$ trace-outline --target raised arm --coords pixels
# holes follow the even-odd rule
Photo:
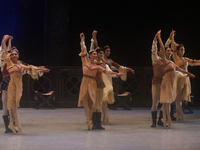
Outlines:
[[[180,59],[178,55],[177,54],[177,47],[176,49],[177,45],[177,44],[174,39],[175,33],[175,32],[176,31],[172,30],[173,31],[172,36],[172,43],[171,47],[173,54],[172,56],[174,61],[175,61],[176,65],[177,63]]]
[[[159,58],[157,51],[157,38],[158,38],[157,34],[156,34],[153,41],[152,46],[151,52],[152,64],[156,64],[158,62]]]
[[[86,64],[84,63],[87,63],[88,60],[87,59],[88,54],[87,53],[87,49],[85,45],[85,38],[84,33],[80,33],[80,37],[81,41],[80,43],[81,47],[81,53],[79,53],[79,55],[81,58],[82,62],[82,66]]]
[[[94,41],[94,49],[98,47],[97,36],[97,31],[95,29],[92,34],[92,37]]]
[[[10,36],[9,39],[8,43],[8,47],[10,50],[12,46],[11,45],[11,41],[13,40],[13,36]]]
[[[166,59],[165,52],[163,43],[161,37],[161,31],[160,29],[157,33],[159,43],[160,47],[160,57],[161,57],[164,64],[168,63],[166,61]]]
[[[172,36],[175,35],[175,30],[174,32],[173,28],[169,36],[169,37],[166,42],[165,45],[165,47],[169,47],[170,43],[171,45],[172,40]]]
[[[4,35],[4,36],[1,43],[2,47],[3,51],[4,49],[4,53],[5,55],[4,56],[8,54],[6,44],[7,40],[8,42],[9,36],[10,35]]]

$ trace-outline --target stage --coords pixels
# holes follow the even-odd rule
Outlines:
[[[104,125],[105,130],[101,130],[88,131],[85,121],[85,117],[83,108],[66,108],[46,109],[45,108],[37,110],[32,108],[18,108],[19,117],[22,125],[22,135],[5,134],[4,129],[3,118],[0,122],[0,145],[2,150],[200,150],[200,108],[193,108],[194,114],[184,114],[185,122],[183,123],[172,122],[172,128],[170,129],[161,127],[151,128],[151,113],[150,108],[132,108],[132,110],[116,109],[118,110],[108,110],[110,117],[110,125]],[[2,114],[2,110],[0,110],[0,114]]]

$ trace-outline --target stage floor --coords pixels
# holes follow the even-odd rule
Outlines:
[[[116,111],[112,110],[108,110],[110,117],[110,125],[104,125],[106,130],[101,130],[88,131],[85,121],[84,108],[58,108],[54,110],[46,109],[40,109],[38,110],[30,108],[19,108],[18,110],[20,119],[22,126],[22,135],[6,134],[4,132],[3,118],[0,122],[0,149],[3,150],[200,150],[200,108],[193,109],[194,113],[192,114],[184,114],[185,122],[183,123],[172,122],[172,129],[164,129],[161,127],[151,128],[151,113],[150,108],[132,108],[132,110],[117,109]],[[2,114],[2,110],[0,110],[0,114]]]

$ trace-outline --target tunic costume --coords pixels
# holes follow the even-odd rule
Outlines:
[[[169,65],[170,65],[174,68],[168,69],[166,70],[164,75],[163,78],[161,85],[160,98],[160,103],[170,103],[170,104],[174,101],[175,101],[176,96],[177,84],[177,79],[176,74],[175,65],[171,60],[169,63],[165,65],[165,67]]]
[[[105,74],[103,74],[103,80],[106,86],[104,89],[104,96],[103,101],[108,102],[106,103],[113,104],[115,102],[114,97],[114,95],[112,83],[112,77],[116,77],[117,76],[112,76]],[[105,67],[108,69],[106,70],[112,70],[110,69],[114,70],[118,69],[119,74],[120,73],[124,73],[126,75],[122,75],[121,78],[124,81],[126,81],[127,77],[127,71],[126,67],[122,66],[121,66],[115,62],[113,60],[109,59],[111,61],[105,61],[102,59],[103,62],[109,66]]]
[[[177,94],[176,99],[179,100],[177,99],[182,100],[184,100],[188,102],[191,102],[190,96],[191,92],[191,86],[189,77],[184,78],[178,77],[177,82]],[[184,65],[182,66],[179,67],[181,68],[186,71],[187,71],[188,63],[188,61],[182,57],[183,58],[179,58],[183,61]]]
[[[83,101],[89,99],[91,99],[93,103],[92,105],[93,109],[100,109],[100,107],[98,103],[97,96],[97,83],[95,79],[96,75],[98,71],[103,72],[106,70],[102,67],[97,65],[95,68],[90,68],[86,65],[87,61],[87,57],[86,59],[87,53],[83,52],[82,52],[78,55],[81,56],[82,64],[83,73],[83,77],[81,83],[79,95],[78,106],[79,107],[83,106]]]
[[[151,52],[152,52],[151,56],[153,69],[153,75],[154,75],[152,79],[152,106],[151,110],[153,111],[157,111],[157,106],[160,99],[160,93],[162,78],[164,74],[164,70],[165,71],[163,63],[160,57],[158,56],[157,51],[157,41],[153,41],[152,46]]]
[[[95,78],[97,83],[97,94],[99,106],[101,108],[102,103],[104,95],[104,91],[105,85],[102,77],[103,73],[98,71]],[[106,65],[105,64],[101,62],[95,61],[95,64],[100,66],[104,68],[105,69],[106,69]]]
[[[18,108],[20,106],[19,103],[21,99],[23,87],[22,89],[22,76],[24,72],[24,70],[30,70],[30,74],[33,75],[37,72],[36,71],[35,67],[21,65],[19,64],[15,64],[6,69],[9,73],[10,77],[10,81],[8,85],[7,96],[8,96],[7,101],[7,108],[10,109]],[[5,58],[5,62],[7,62],[9,58],[9,55],[7,55],[3,58]]]

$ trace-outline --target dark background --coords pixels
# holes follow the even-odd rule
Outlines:
[[[200,59],[199,38],[200,40],[200,13],[199,9],[200,4],[196,2],[177,2],[164,0],[162,1],[147,1],[141,0],[136,2],[131,0],[119,1],[109,0],[95,1],[61,0],[1,0],[0,19],[0,38],[5,34],[13,35],[12,45],[14,45],[20,50],[20,59],[30,64],[52,66],[81,66],[81,62],[78,54],[80,51],[80,41],[79,34],[84,31],[86,38],[86,45],[89,49],[90,44],[91,34],[94,29],[98,31],[97,39],[98,37],[99,46],[110,45],[111,51],[111,58],[115,61],[122,65],[132,67],[137,66],[142,67],[147,66],[151,66],[151,45],[155,34],[160,28],[162,31],[162,38],[165,43],[172,29],[176,30],[176,34],[175,38],[176,42],[184,44],[186,51],[185,56],[191,58]],[[200,77],[199,67],[189,67],[189,70],[196,75],[196,79],[191,79],[193,94],[195,97],[199,97]]]

